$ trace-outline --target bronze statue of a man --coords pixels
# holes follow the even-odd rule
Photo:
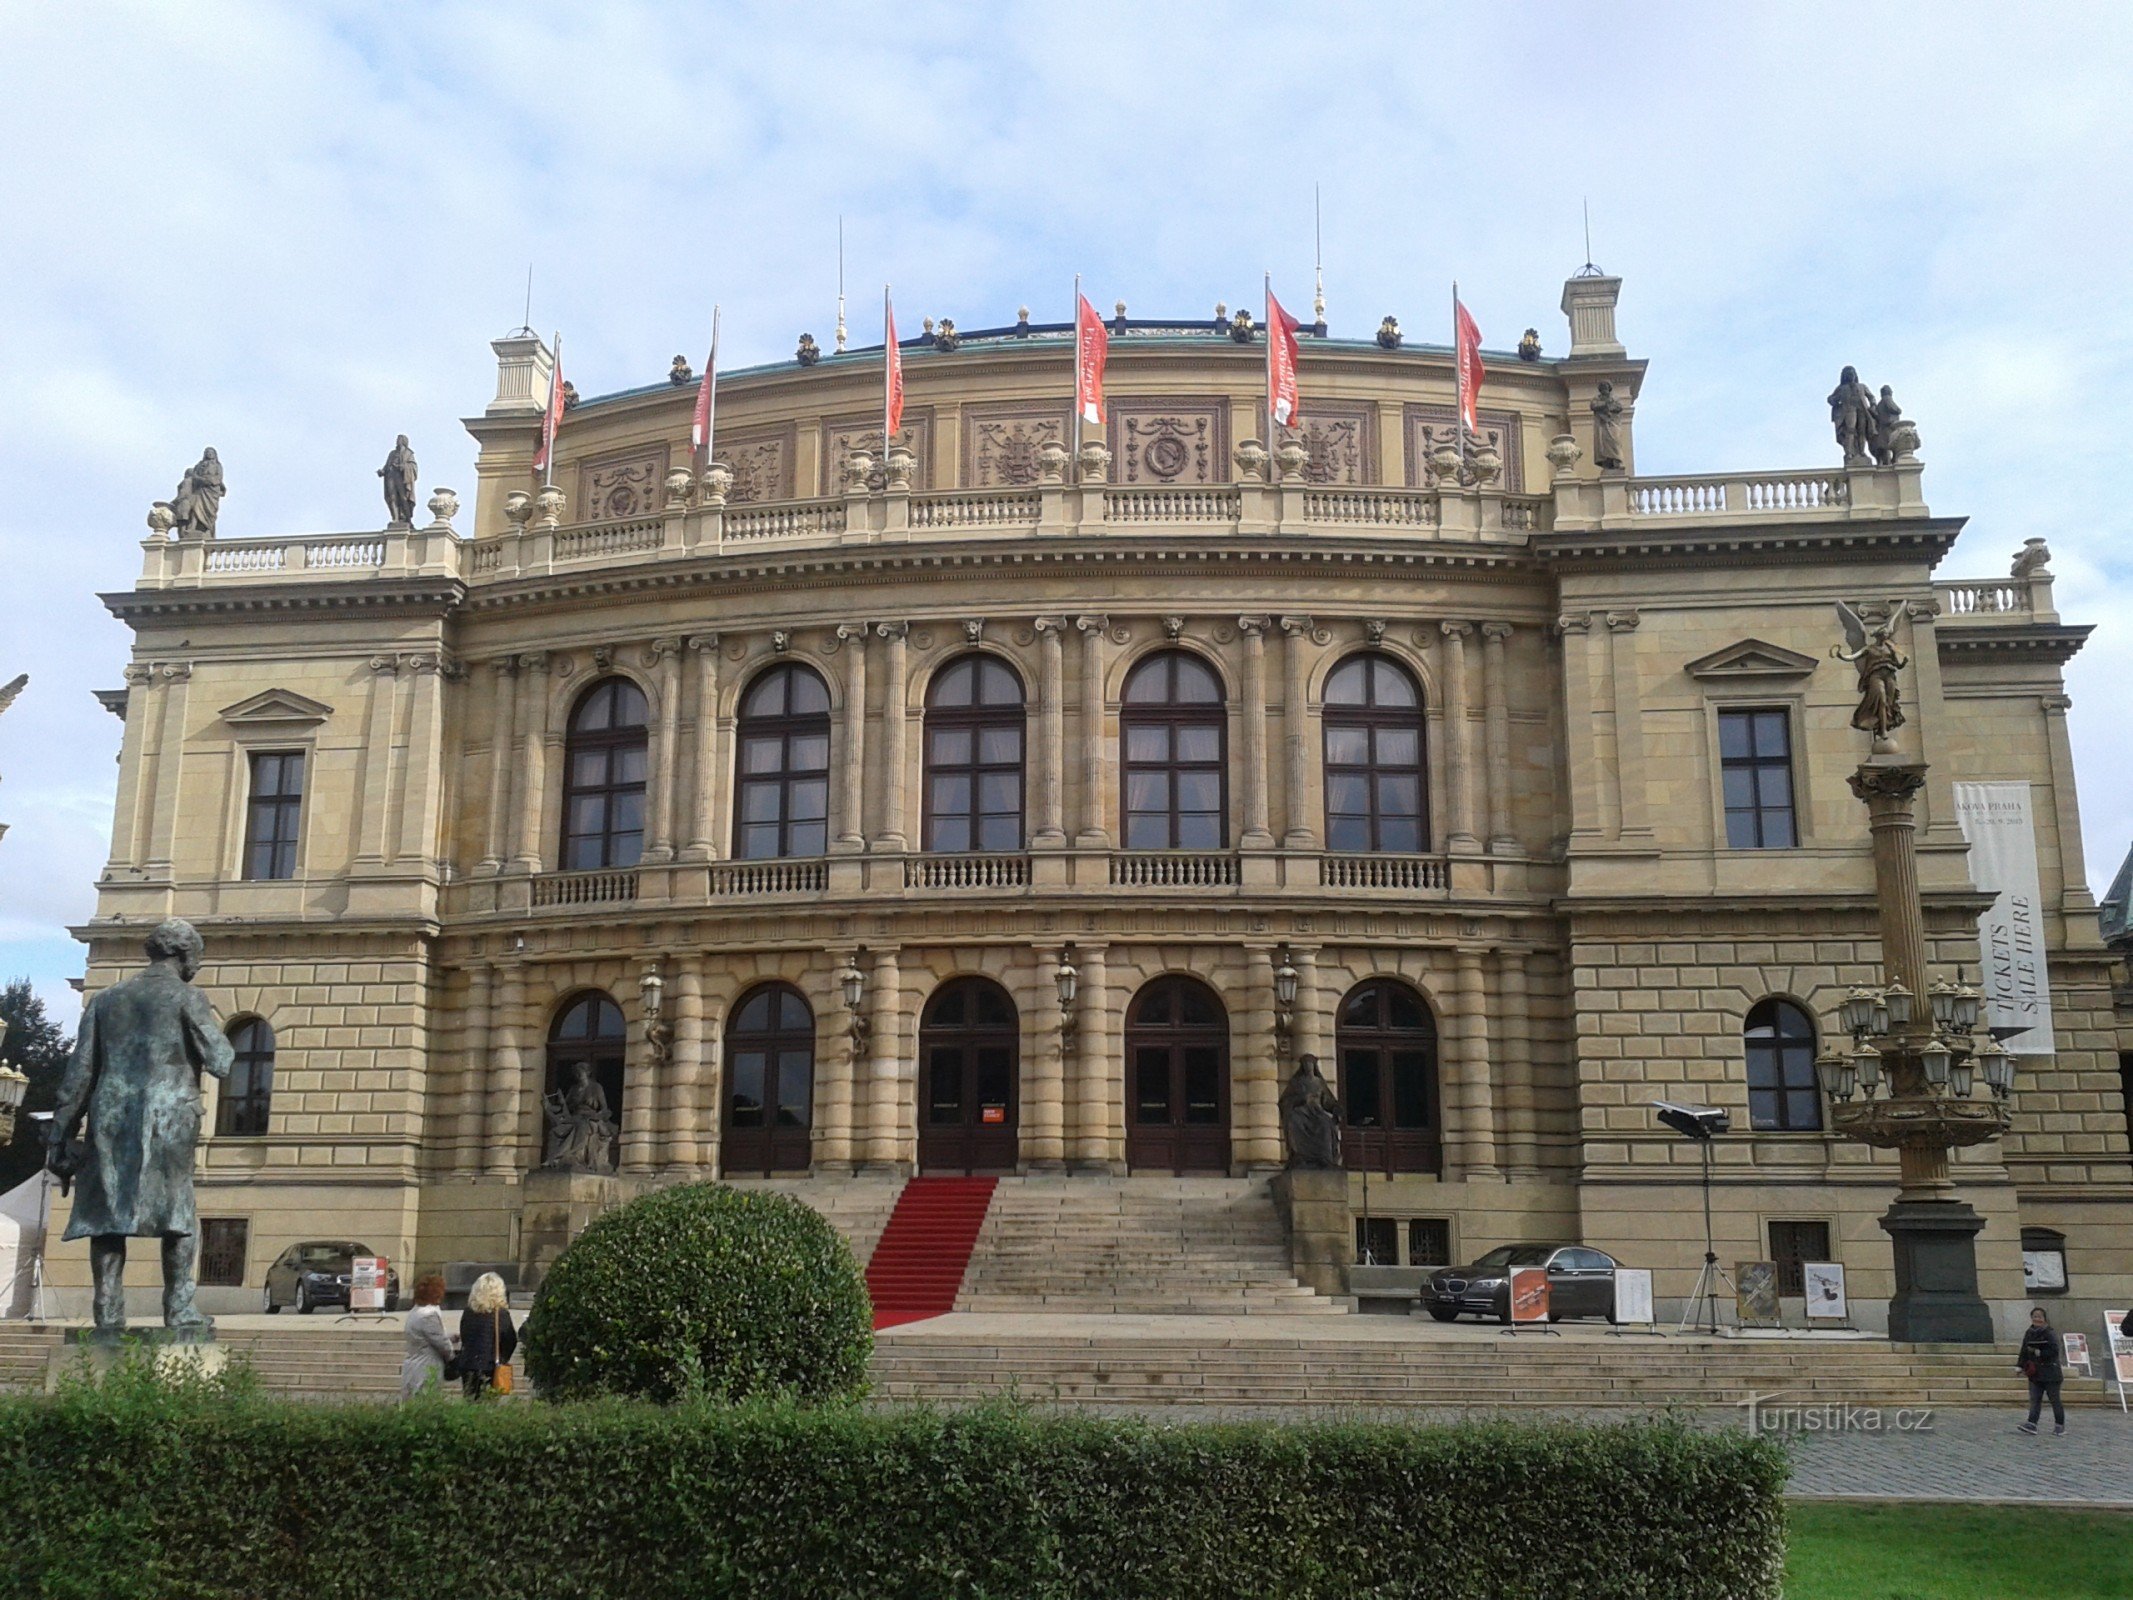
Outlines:
[[[1282,1090],[1278,1102],[1289,1167],[1328,1169],[1340,1167],[1339,1134],[1340,1105],[1332,1087],[1320,1072],[1316,1055],[1303,1054],[1291,1078]]]
[[[415,510],[418,473],[418,467],[406,435],[402,434],[377,474],[383,481],[383,490],[392,526],[411,526]]]
[[[200,1073],[227,1079],[234,1056],[206,996],[191,983],[203,956],[202,938],[188,922],[170,918],[155,928],[146,941],[147,970],[94,996],[84,1013],[76,1046],[59,1084],[57,1105],[48,1133],[47,1166],[76,1192],[65,1240],[89,1238],[95,1328],[114,1335],[126,1326],[123,1275],[129,1237],[160,1239],[164,1280],[164,1326],[203,1333],[214,1324],[194,1307],[197,1239],[193,1168],[202,1117]]]

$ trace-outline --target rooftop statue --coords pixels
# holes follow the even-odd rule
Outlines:
[[[389,512],[390,526],[411,526],[415,508],[418,476],[418,466],[405,434],[401,434],[377,475],[383,480],[383,493]]]
[[[1844,366],[1839,383],[1828,398],[1835,437],[1843,452],[1844,464],[1848,467],[1868,465],[1874,433],[1874,397],[1866,385],[1859,380],[1855,367]]]
[[[1891,732],[1904,723],[1897,673],[1909,662],[1893,645],[1893,634],[1902,611],[1901,602],[1890,602],[1886,620],[1872,626],[1844,601],[1836,602],[1848,647],[1832,647],[1833,657],[1855,664],[1861,700],[1851,720],[1852,727],[1872,734],[1875,754],[1892,753]]]
[[[1340,1104],[1329,1082],[1320,1074],[1318,1057],[1304,1053],[1278,1100],[1288,1166],[1295,1168],[1335,1169],[1341,1165],[1339,1145]]]
[[[214,1324],[194,1307],[197,1237],[193,1169],[202,1116],[200,1073],[227,1079],[235,1056],[205,995],[191,983],[203,956],[203,941],[190,923],[170,918],[156,927],[146,940],[147,970],[94,996],[85,1010],[74,1051],[59,1084],[56,1110],[47,1131],[47,1167],[77,1191],[65,1239],[89,1238],[95,1329],[111,1337],[125,1328],[124,1268],[129,1237],[160,1239],[164,1282],[164,1326],[201,1334]]]
[[[1891,386],[1883,385],[1872,408],[1869,447],[1876,466],[1887,466],[1893,463],[1899,452],[1895,437],[1903,418],[1901,407],[1894,401]]]
[[[1624,465],[1619,421],[1625,410],[1622,402],[1614,395],[1612,381],[1602,380],[1598,386],[1598,392],[1590,404],[1593,417],[1593,459],[1596,466],[1604,470],[1621,471]]]
[[[222,467],[215,449],[207,447],[200,461],[185,473],[170,505],[175,536],[181,539],[209,539],[215,536],[220,504],[227,490]]]

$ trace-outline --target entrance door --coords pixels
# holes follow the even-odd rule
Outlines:
[[[965,978],[941,986],[922,1014],[920,1034],[921,1079],[918,1160],[922,1173],[1013,1173],[1018,1163],[1018,1018],[1010,997],[996,984],[981,978]]]
[[[1132,1170],[1227,1173],[1230,1159],[1229,1031],[1225,1009],[1211,990],[1194,979],[1168,976],[1141,989],[1128,1013],[1125,1038],[1127,1071],[1127,1163]]]
[[[729,1175],[808,1171],[811,1160],[811,1125],[814,1066],[814,1021],[810,1007],[798,991],[784,984],[771,984],[752,991],[739,1002],[728,1025],[721,1167]]]

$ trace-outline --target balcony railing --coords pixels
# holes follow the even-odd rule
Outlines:
[[[633,869],[596,871],[560,872],[538,875],[532,881],[531,902],[535,908],[628,903],[638,899],[639,873]]]
[[[903,877],[906,888],[933,889],[972,889],[983,890],[1026,887],[1031,881],[1030,857],[1019,853],[972,853],[912,856],[905,860]]]
[[[1996,580],[1936,580],[1935,589],[1945,614],[1956,617],[2000,616],[2032,616],[2034,608],[2030,581],[2021,577]]]
[[[714,898],[813,893],[822,892],[827,886],[827,865],[824,860],[815,859],[725,863],[712,866],[709,876],[709,892]]]
[[[1229,854],[1163,851],[1159,852],[1116,852],[1111,856],[1109,878],[1112,886],[1144,888],[1195,888],[1236,886],[1240,881],[1239,858]]]
[[[1806,471],[1749,476],[1721,475],[1629,480],[1628,491],[1631,514],[1641,517],[1697,516],[1825,510],[1844,506],[1848,500],[1849,483],[1847,473]]]
[[[1449,866],[1445,860],[1413,856],[1363,854],[1359,855],[1326,855],[1320,859],[1320,883],[1324,888],[1421,891],[1449,889]]]

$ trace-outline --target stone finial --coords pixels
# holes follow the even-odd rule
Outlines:
[[[1568,474],[1583,456],[1583,451],[1573,435],[1566,432],[1554,436],[1547,447],[1545,454],[1557,476]]]
[[[1018,306],[1016,328],[1017,334],[1028,334],[1031,318],[1030,308],[1026,305]]]
[[[726,504],[734,484],[734,473],[724,461],[713,460],[707,466],[700,480],[701,503],[707,509],[721,508]]]
[[[156,538],[168,538],[175,524],[175,514],[169,502],[157,501],[152,504],[146,519],[147,525]]]
[[[455,490],[439,486],[428,499],[427,506],[433,518],[430,526],[432,530],[451,532],[453,520],[459,511],[459,499]]]
[[[797,363],[804,367],[811,367],[821,360],[821,352],[811,333],[803,332],[799,337],[795,358]]]
[[[537,514],[534,524],[536,528],[546,531],[553,531],[561,525],[568,503],[567,495],[559,486],[551,484],[542,487],[532,499]]]
[[[1397,319],[1391,315],[1387,315],[1382,320],[1376,335],[1376,341],[1381,348],[1388,350],[1394,350],[1400,347],[1403,339],[1403,334]]]
[[[854,449],[847,452],[840,466],[840,473],[844,490],[848,494],[863,494],[868,487],[874,468],[874,458],[867,450]]]
[[[1472,451],[1468,463],[1477,482],[1485,486],[1495,481],[1501,473],[1502,461],[1500,453],[1490,444],[1482,442]]]
[[[1282,480],[1300,479],[1308,462],[1308,452],[1300,439],[1291,432],[1281,438],[1273,452]]]
[[[684,355],[676,354],[673,358],[668,375],[669,382],[676,386],[683,386],[692,383],[695,379],[695,375],[690,364]]]
[[[1113,455],[1100,441],[1090,440],[1083,443],[1078,456],[1081,482],[1085,485],[1096,486],[1106,483]]]
[[[1055,485],[1063,483],[1067,467],[1072,459],[1066,446],[1057,439],[1048,438],[1037,448],[1036,457],[1040,484]]]
[[[1124,334],[1127,317],[1127,303],[1121,299],[1115,302],[1115,317],[1113,325],[1113,332]]]
[[[1259,440],[1247,438],[1239,441],[1233,448],[1233,460],[1241,476],[1248,481],[1258,481],[1265,478],[1269,464],[1269,452]]]
[[[1597,274],[1574,276],[1565,282],[1560,306],[1569,322],[1571,334],[1570,357],[1623,357],[1627,353],[1616,334],[1615,313],[1622,280],[1618,277]]]
[[[669,512],[680,511],[686,507],[692,486],[692,475],[685,469],[677,469],[667,473],[664,480],[664,509]]]
[[[1517,354],[1520,360],[1529,363],[1539,361],[1542,353],[1540,339],[1536,328],[1529,327],[1524,333],[1517,347]]]
[[[2047,575],[2051,554],[2047,541],[2041,537],[2027,538],[2014,557],[2011,568],[2011,576],[2018,579],[2028,579],[2036,576]]]
[[[899,446],[892,446],[885,454],[885,473],[887,485],[891,490],[908,490],[912,488],[916,472],[916,458],[911,452]]]
[[[525,490],[514,490],[507,495],[503,503],[503,515],[515,530],[523,530],[531,519],[533,508],[533,496]]]

